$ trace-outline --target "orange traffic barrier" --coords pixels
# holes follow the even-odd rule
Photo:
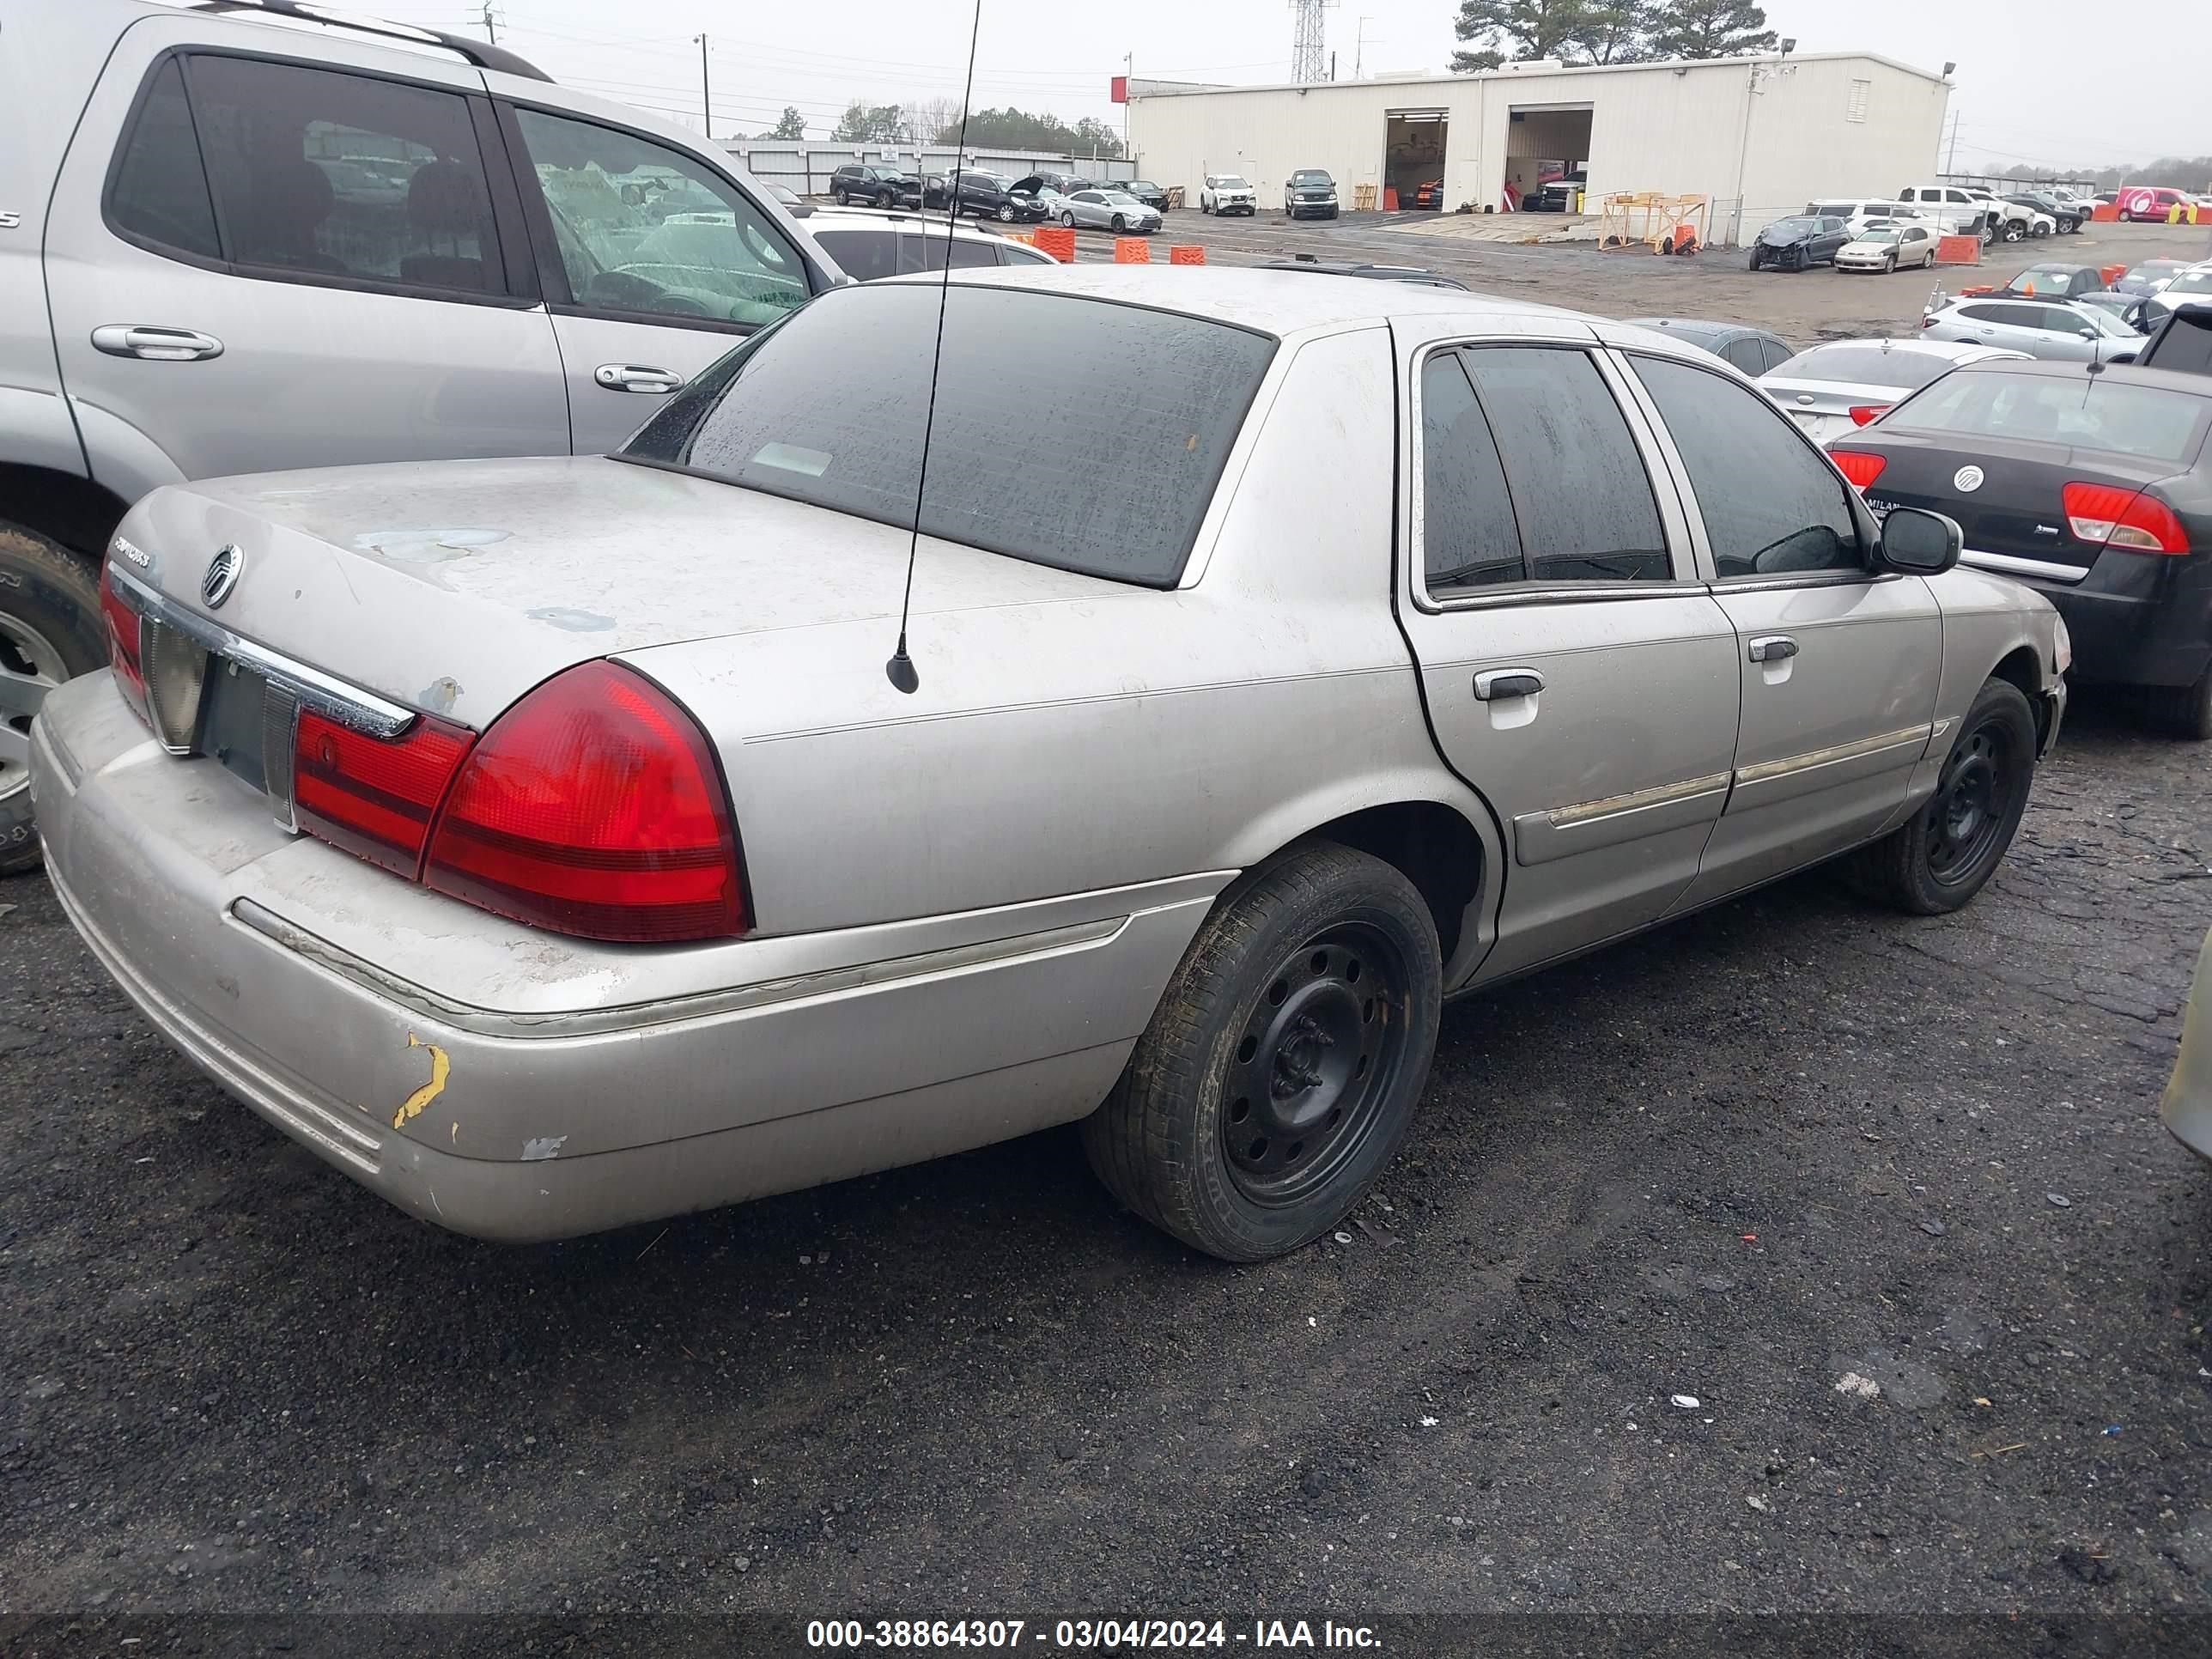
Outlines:
[[[1940,264],[1979,264],[1980,238],[1971,235],[1947,235],[1939,239],[1936,262]]]
[[[1202,246],[1188,245],[1174,245],[1170,249],[1170,264],[1174,265],[1202,265],[1206,264],[1205,251]]]
[[[1386,186],[1382,191],[1382,211],[1394,212],[1399,210],[1399,196],[1395,187]]]
[[[1116,237],[1115,243],[1115,262],[1118,264],[1151,264],[1151,246],[1146,237]]]
[[[2097,203],[2091,211],[2091,222],[2101,223],[2118,222],[2119,216],[2117,203]]]
[[[1062,263],[1073,263],[1075,258],[1076,234],[1072,228],[1061,226],[1040,226],[1031,238],[1036,247]]]
[[[2124,264],[2105,264],[2099,268],[2100,278],[2105,287],[2109,289],[2123,276],[2128,268]]]

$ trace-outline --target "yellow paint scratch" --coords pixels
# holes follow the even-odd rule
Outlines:
[[[426,1048],[431,1061],[431,1075],[428,1082],[409,1097],[399,1108],[392,1121],[395,1130],[403,1127],[407,1121],[419,1114],[444,1091],[449,1076],[450,1064],[446,1050],[437,1045],[422,1043],[411,1030],[408,1036],[407,1047]]]

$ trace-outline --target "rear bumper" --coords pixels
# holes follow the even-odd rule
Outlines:
[[[2017,580],[2047,597],[2066,622],[2075,651],[2072,676],[2076,683],[2172,687],[2192,684],[2212,664],[2212,557],[2202,553],[2184,556],[2106,551],[2077,583],[2037,574],[2018,559],[1990,560],[1969,550],[1965,561]]]
[[[888,926],[675,950],[577,946],[441,899],[348,855],[276,829],[262,800],[212,764],[166,757],[99,674],[51,696],[33,732],[33,779],[50,876],[72,921],[101,963],[169,1041],[235,1097],[335,1167],[416,1215],[462,1232],[511,1241],[561,1237],[792,1189],[994,1142],[1087,1114],[1109,1090],[1225,873]],[[440,958],[462,964],[441,978],[422,967]]]

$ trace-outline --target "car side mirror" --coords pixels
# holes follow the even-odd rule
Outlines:
[[[1945,515],[1920,509],[1899,507],[1892,508],[1883,520],[1879,551],[1881,562],[1886,568],[1901,573],[1927,575],[1940,574],[1956,566],[1963,549],[1963,532],[1957,523]]]

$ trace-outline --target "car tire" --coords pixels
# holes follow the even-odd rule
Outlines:
[[[96,576],[88,562],[40,532],[0,520],[0,670],[49,686],[106,665],[108,656]],[[0,876],[30,870],[40,863],[41,848],[33,823],[27,769],[0,757]],[[31,718],[0,704],[0,714],[19,736],[27,736]]]
[[[1071,210],[1062,212],[1060,222],[1063,227],[1071,229],[1075,228],[1077,224],[1076,217]]]
[[[2015,243],[2024,239],[2025,234],[2024,228],[2016,222],[2007,221],[2002,230],[2002,240],[2008,243]]]
[[[2166,732],[2190,741],[2212,741],[2212,665],[2191,686],[2147,688],[2142,694],[2143,712],[2152,723]]]
[[[1127,228],[1125,216],[1117,213],[1111,216],[1110,229],[1116,236],[1124,234]]]
[[[2001,863],[2025,811],[2035,769],[2038,735],[2035,717],[2025,694],[2006,680],[1986,680],[1968,711],[1942,768],[1935,793],[1905,825],[1853,855],[1848,874],[1861,891],[1910,915],[1935,915],[1958,910],[1975,896]]]
[[[1326,217],[1333,222],[1340,217],[1340,210],[1336,208],[1331,208],[1327,213]]]
[[[1896,254],[1893,252],[1885,256],[1883,271],[1885,275],[1894,275],[1899,267]]]
[[[896,199],[894,192],[887,190],[878,191],[875,198],[875,205],[881,210],[888,210],[896,205]]]
[[[1749,257],[1747,270],[1757,272],[1761,267],[1761,258],[1758,251],[1753,251]]]
[[[1298,1249],[1339,1224],[1389,1161],[1408,1128],[1433,1056],[1440,1015],[1442,961],[1428,905],[1401,872],[1376,858],[1330,842],[1301,847],[1232,886],[1190,945],[1111,1096],[1080,1127],[1085,1148],[1101,1181],[1129,1209],[1196,1249],[1233,1262],[1258,1261]]]
[[[850,206],[850,196],[848,191],[841,187],[833,191],[833,198],[838,206],[846,207]]]

